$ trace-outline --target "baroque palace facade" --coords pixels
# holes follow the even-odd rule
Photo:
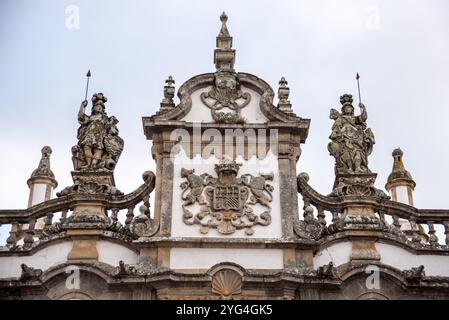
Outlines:
[[[0,210],[0,224],[11,226],[9,237],[0,249],[0,299],[445,299],[449,298],[449,210],[424,210],[413,206],[414,181],[403,165],[401,149],[393,150],[393,169],[383,192],[374,186],[377,174],[369,171],[368,158],[373,149],[374,134],[367,126],[368,115],[364,104],[359,104],[360,112],[355,113],[352,96],[346,93],[340,97],[341,110],[331,109],[330,116],[334,123],[330,131],[329,153],[335,158],[335,181],[332,193],[324,195],[314,190],[306,173],[297,174],[296,167],[308,135],[310,121],[295,114],[290,103],[288,83],[282,78],[277,92],[278,104],[274,105],[275,93],[268,83],[254,75],[234,71],[235,53],[227,26],[227,17],[223,12],[214,54],[215,72],[197,75],[184,83],[178,90],[179,104],[174,104],[175,86],[171,76],[166,82],[160,110],[152,116],[143,118],[143,129],[147,139],[152,141],[152,154],[156,164],[156,172],[144,172],[142,186],[127,195],[120,191],[114,181],[114,169],[124,146],[117,127],[119,120],[106,114],[106,97],[101,93],[93,94],[91,111],[86,114],[87,101],[82,102],[78,115],[78,142],[72,149],[73,185],[64,187],[52,197],[57,182],[50,166],[51,147],[43,147],[41,160],[28,181],[30,192],[28,209]],[[436,231],[444,230],[445,238]]]

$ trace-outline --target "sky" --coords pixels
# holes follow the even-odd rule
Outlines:
[[[236,71],[252,73],[267,81],[276,92],[282,75],[288,80],[293,108],[297,115],[311,119],[309,135],[298,163],[298,171],[310,174],[310,184],[321,193],[329,194],[334,180],[334,160],[327,151],[332,122],[328,115],[331,108],[340,109],[339,96],[345,93],[353,94],[357,103],[356,72],[360,73],[362,99],[368,111],[368,124],[377,140],[369,160],[369,168],[378,174],[376,186],[383,189],[392,165],[391,150],[400,146],[404,152],[404,162],[417,184],[414,194],[415,205],[420,208],[449,208],[449,198],[446,193],[449,176],[449,128],[449,2],[445,0],[406,0],[230,1],[132,1],[90,0],[83,1],[19,0],[0,0],[0,135],[0,208],[26,208],[29,190],[26,181],[38,164],[42,145],[52,146],[51,166],[59,184],[57,191],[71,184],[71,147],[76,144],[77,112],[85,92],[85,75],[88,69],[92,71],[89,93],[102,92],[108,97],[106,111],[121,121],[118,125],[125,147],[115,171],[116,186],[127,194],[142,184],[141,173],[155,167],[151,154],[151,142],[144,137],[141,118],[155,113],[163,96],[164,80],[170,75],[174,76],[176,88],[194,75],[214,71],[213,58],[215,39],[221,25],[219,17],[223,10],[229,15],[228,26],[236,53]]]

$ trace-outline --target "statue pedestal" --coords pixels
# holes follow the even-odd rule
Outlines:
[[[337,174],[334,184],[332,193],[328,195],[331,197],[342,197],[346,196],[361,197],[375,197],[387,199],[389,198],[382,190],[375,188],[374,184],[376,179],[377,175],[376,173],[356,173],[352,174]]]
[[[79,171],[73,171],[71,172],[74,185],[64,188],[61,192],[57,193],[58,197],[69,195],[77,194],[92,195],[106,195],[119,196],[124,194],[115,187],[115,183],[112,171],[106,170],[81,170]]]
[[[104,170],[88,170],[84,171],[72,171],[72,176],[74,185],[67,187],[60,192],[57,196],[68,196],[73,197],[73,213],[66,221],[67,234],[75,240],[73,252],[69,255],[71,259],[81,259],[79,258],[94,259],[97,255],[95,247],[95,238],[102,234],[110,222],[106,212],[106,207],[108,199],[111,195],[119,195],[123,193],[116,189],[112,171]]]
[[[374,222],[369,220],[375,219],[377,226],[377,219],[373,207],[364,203],[360,203],[361,200],[373,200],[374,197],[376,200],[389,197],[382,191],[374,187],[374,185],[377,175],[376,173],[360,173],[358,174],[338,174],[335,180],[333,192],[328,196],[335,197],[344,197],[350,199],[355,199],[354,204],[348,203],[347,207],[345,210],[345,224],[352,225],[363,225],[365,224],[372,225]]]
[[[352,174],[337,174],[335,180],[333,188],[334,192],[335,190],[339,190],[346,187],[344,191],[350,193],[355,193],[353,194],[344,194],[347,195],[352,195],[363,196],[364,190],[360,187],[366,188],[373,187],[378,173],[354,173]],[[353,188],[346,188],[351,187]]]
[[[91,183],[93,182],[98,184],[105,185],[115,186],[115,180],[114,182],[113,172],[108,170],[88,170],[84,171],[72,171],[71,173],[74,184],[78,184]]]
[[[340,230],[349,234],[353,237],[352,246],[351,261],[355,262],[360,261],[376,261],[380,259],[380,256],[376,249],[375,244],[376,240],[382,232],[383,225],[376,213],[372,202],[389,198],[385,193],[374,186],[377,175],[376,173],[361,173],[359,174],[340,174],[335,177],[334,189],[329,196],[336,197],[341,197],[347,200],[343,215],[343,219],[338,223]]]
[[[73,246],[68,255],[68,260],[82,260],[86,259],[93,260],[98,260],[97,241],[109,224],[109,220],[106,214],[106,207],[104,202],[100,199],[85,200],[83,199],[73,207],[73,214],[68,219],[66,227],[67,229],[67,235],[73,239]]]

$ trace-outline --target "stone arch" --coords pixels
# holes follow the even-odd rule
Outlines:
[[[71,292],[64,294],[55,300],[94,300],[94,298],[90,295],[84,292],[80,291],[73,291],[75,292]]]
[[[106,271],[95,265],[87,264],[65,263],[47,270],[42,277],[43,284],[47,289],[46,295],[49,299],[58,300],[68,300],[72,299],[87,300],[92,300],[108,298],[113,298],[106,295],[109,291],[109,284],[113,278]]]
[[[212,276],[219,271],[223,269],[231,269],[235,271],[241,275],[242,277],[245,275],[246,271],[242,266],[236,263],[230,262],[221,262],[214,265],[209,269],[207,273]]]
[[[388,266],[379,263],[367,264],[355,266],[350,263],[339,267],[340,271],[340,279],[342,280],[341,289],[342,293],[349,299],[358,300],[388,300],[397,299],[404,294],[404,280],[400,271]]]
[[[377,292],[368,291],[368,292],[363,293],[354,299],[357,300],[390,300],[390,298],[385,295],[381,293]]]
[[[55,266],[45,271],[42,276],[42,280],[44,283],[50,281],[54,278],[60,276],[66,276],[68,272],[67,268],[73,266],[77,267],[81,272],[90,273],[100,278],[105,282],[109,282],[113,279],[111,274],[112,270],[111,266],[103,263],[96,262],[96,264],[82,263],[73,262],[75,263],[66,262]]]

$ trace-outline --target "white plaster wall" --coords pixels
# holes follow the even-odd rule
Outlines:
[[[380,243],[376,243],[377,250],[381,256],[381,262],[401,270],[408,270],[423,264],[426,276],[449,276],[449,256],[427,255],[415,255],[405,249],[388,244]]]
[[[208,269],[218,263],[227,262],[233,262],[245,268],[270,269],[283,269],[283,253],[282,249],[240,249],[228,248],[224,249],[220,248],[172,248],[170,254],[170,268],[175,269]]]
[[[406,204],[410,204],[409,201],[407,187],[405,186],[398,186],[397,188],[396,186],[396,190],[397,200],[395,201],[400,202]]]
[[[242,164],[237,177],[243,174],[249,173],[255,176],[272,172],[275,180],[267,182],[274,187],[273,198],[271,204],[272,212],[271,210],[272,221],[270,225],[266,226],[257,225],[253,227],[254,233],[252,236],[247,236],[243,229],[229,235],[225,235],[221,234],[215,229],[210,228],[208,234],[204,235],[199,232],[201,225],[186,225],[183,221],[182,217],[183,213],[181,196],[182,192],[180,186],[186,179],[181,177],[181,168],[190,169],[195,169],[195,174],[200,175],[204,172],[216,177],[214,166],[219,160],[214,157],[204,160],[198,155],[194,159],[189,159],[182,150],[175,156],[174,165],[173,192],[172,211],[172,227],[171,232],[173,237],[213,237],[236,238],[240,237],[251,238],[282,238],[280,199],[279,176],[277,159],[270,151],[264,160],[258,160],[255,156],[245,161],[242,157],[237,157],[236,161]],[[266,208],[257,203],[253,208],[255,214],[259,214],[266,210]],[[198,204],[187,207],[194,214],[198,213],[200,207]]]
[[[9,278],[18,278],[21,274],[21,264],[25,263],[27,266],[44,270],[57,265],[63,263],[67,260],[67,256],[71,249],[74,242],[65,242],[52,245],[40,250],[31,256],[16,256],[0,257],[0,279]]]
[[[409,270],[420,265],[424,265],[425,274],[428,276],[449,276],[449,256],[431,255],[416,255],[400,247],[383,243],[376,243],[375,245],[377,250],[381,257],[380,263],[391,266],[400,270]],[[335,243],[327,248],[318,252],[314,258],[314,267],[317,268],[332,261],[336,267],[350,261],[350,257],[352,250],[352,246],[351,242]]]
[[[44,201],[45,200],[45,196],[47,185],[45,184],[34,184],[33,187],[33,196],[31,206],[33,206]]]
[[[203,103],[200,98],[200,94],[203,92],[208,92],[213,86],[209,86],[193,92],[191,95],[192,103],[192,107],[189,113],[183,118],[181,120],[189,122],[214,122],[211,115],[211,110],[205,105]],[[260,97],[254,90],[241,86],[242,92],[248,92],[251,96],[251,100],[249,104],[241,110],[242,117],[246,120],[247,123],[265,123],[268,119],[264,116],[259,107]],[[226,110],[221,110],[224,112]]]
[[[73,241],[66,241],[68,242],[59,243],[46,247],[38,251],[33,256],[8,256],[0,257],[0,279],[9,278],[16,278],[21,276],[21,269],[20,265],[23,263],[30,267],[41,269],[44,271],[67,261],[67,257],[73,246]],[[113,266],[118,266],[120,260],[122,260],[128,264],[135,264],[138,260],[137,254],[133,251],[121,245],[107,241],[101,240],[97,242],[97,248],[99,256],[98,260]]]
[[[350,261],[350,257],[352,252],[352,242],[341,242],[332,245],[318,252],[314,257],[314,267],[315,269],[319,267],[327,264],[332,261],[335,267],[346,263]]]
[[[99,256],[99,261],[106,263],[113,266],[118,266],[120,260],[127,264],[134,264],[138,262],[138,255],[133,251],[121,245],[107,241],[97,241],[97,248]]]

